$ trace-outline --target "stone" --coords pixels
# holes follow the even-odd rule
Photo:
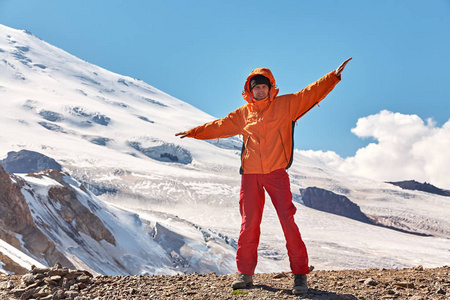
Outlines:
[[[62,277],[58,275],[54,275],[56,276],[52,276],[49,278],[51,281],[58,282],[60,281]]]
[[[402,288],[409,288],[414,289],[415,287],[413,283],[407,282],[397,282],[395,283],[394,284],[394,285]]]
[[[278,279],[288,277],[288,275],[286,273],[282,272],[283,273],[279,273],[273,276],[274,279]]]
[[[374,286],[378,285],[378,282],[373,279],[374,278],[368,277],[370,278],[367,278],[364,282],[365,285]]]
[[[74,298],[78,296],[79,294],[79,292],[71,290],[66,291],[64,293],[64,295],[67,299],[67,297]]]
[[[37,289],[32,288],[34,289],[30,289],[25,291],[21,294],[20,299],[28,299],[32,297],[35,293],[35,290]]]
[[[14,284],[10,279],[7,283],[6,288],[8,289],[12,289],[16,286]]]
[[[21,296],[26,290],[22,288],[17,288],[12,290],[11,291],[11,292],[14,296],[18,298],[21,297]]]
[[[424,271],[424,267],[421,265],[414,267],[413,270],[418,271]]]
[[[89,281],[90,279],[91,278],[85,275],[80,275],[82,276],[78,276],[76,279],[76,281],[77,281],[85,283]]]
[[[27,285],[29,285],[35,282],[36,279],[35,278],[32,274],[26,274],[22,276],[22,282]]]

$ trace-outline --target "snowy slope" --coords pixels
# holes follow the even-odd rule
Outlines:
[[[40,152],[58,161],[66,172],[98,194],[100,199],[137,214],[142,222],[170,226],[172,243],[168,244],[156,237],[156,243],[163,248],[174,247],[175,239],[189,239],[190,248],[204,254],[208,250],[194,244],[205,242],[205,235],[198,232],[207,231],[236,240],[239,231],[240,219],[238,206],[240,141],[237,137],[218,141],[179,140],[174,134],[215,118],[139,80],[113,73],[81,60],[27,33],[0,25],[0,127],[0,159],[6,156],[7,152],[25,149]],[[312,263],[316,268],[331,269],[410,266],[421,264],[428,266],[441,266],[450,262],[450,202],[448,198],[414,191],[406,191],[388,184],[342,174],[296,153],[295,161],[289,172],[298,211],[296,218],[310,254]],[[398,222],[417,231],[435,236],[423,237],[399,232],[358,222],[307,208],[302,205],[299,189],[315,185],[344,195],[360,206],[364,213],[384,218],[388,222]],[[289,270],[282,232],[272,205],[268,197],[263,222],[258,272]],[[198,271],[216,270],[215,267],[204,265]],[[158,255],[157,251],[148,250],[148,255]],[[234,272],[234,265],[225,271]],[[192,229],[192,224],[203,230]],[[129,226],[133,217],[128,216]],[[185,257],[178,257],[181,263]],[[124,229],[128,223],[122,223]]]
[[[139,215],[115,208],[103,202],[89,192],[83,191],[80,184],[67,175],[63,177],[63,182],[59,182],[46,172],[36,174],[18,174],[18,177],[25,181],[26,185],[22,189],[35,221],[38,226],[58,247],[76,267],[89,270],[94,273],[123,275],[142,274],[172,274],[180,272],[206,271],[203,266],[209,264],[211,269],[219,273],[227,273],[231,269],[229,261],[233,261],[233,249],[222,239],[209,232],[210,238],[218,238],[212,242],[207,241],[202,236],[208,232],[202,232],[192,224],[178,222],[177,227],[174,231],[167,218],[163,219],[148,213],[141,219]],[[74,232],[73,228],[80,228],[80,219],[75,218],[70,222],[66,221],[68,213],[63,211],[64,202],[54,202],[48,195],[51,187],[61,187],[67,184],[70,190],[75,190],[77,197],[70,202],[78,201],[98,217],[107,229],[112,234],[112,238],[104,238],[99,241],[95,239],[96,235],[85,231]],[[180,264],[176,257],[180,252],[183,247],[182,255],[191,263]],[[96,227],[101,224],[95,222],[87,226]],[[173,236],[178,236],[175,242]],[[196,258],[200,262],[193,262]],[[203,248],[201,251],[195,248]]]
[[[4,241],[0,239],[0,253],[8,257],[13,261],[19,265],[27,269],[31,269],[32,264],[33,265],[37,267],[45,267],[45,266],[33,258],[14,247],[10,245]],[[3,269],[3,264],[0,260],[0,273],[10,273]]]

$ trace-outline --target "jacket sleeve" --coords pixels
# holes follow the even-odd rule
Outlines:
[[[204,140],[209,139],[224,138],[236,135],[242,133],[243,124],[243,120],[242,113],[241,109],[237,109],[229,114],[225,117],[205,124],[191,129],[187,131],[187,136],[190,137]]]
[[[327,74],[315,82],[309,85],[305,88],[298,92],[291,94],[290,105],[289,114],[290,112],[290,118],[294,121],[300,118],[312,108],[325,98],[334,88],[341,79],[340,77],[336,76],[335,71],[332,71]]]

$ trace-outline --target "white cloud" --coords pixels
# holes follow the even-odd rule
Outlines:
[[[357,136],[363,138],[371,138],[376,141],[358,150],[354,156],[343,159],[333,152],[309,151],[299,151],[304,155],[319,162],[324,163],[341,171],[374,179],[386,181],[416,180],[421,182],[425,181],[442,188],[450,189],[450,120],[441,127],[436,127],[435,123],[430,119],[425,122],[416,115],[406,115],[399,113],[395,113],[384,110],[377,114],[358,119],[357,126],[351,130]]]

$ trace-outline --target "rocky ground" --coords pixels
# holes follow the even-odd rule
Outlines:
[[[310,288],[308,293],[302,296],[291,295],[291,287],[293,282],[292,273],[257,274],[254,278],[254,286],[250,289],[233,291],[230,287],[235,275],[197,274],[183,274],[172,276],[103,276],[93,277],[88,271],[64,269],[58,264],[51,268],[45,269],[34,268],[24,275],[0,275],[0,299],[111,299],[271,299],[408,299],[412,300],[427,299],[450,299],[450,267],[446,266],[438,268],[426,269],[421,266],[408,269],[383,269],[328,271],[312,271],[308,278]]]

